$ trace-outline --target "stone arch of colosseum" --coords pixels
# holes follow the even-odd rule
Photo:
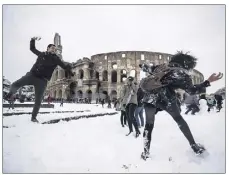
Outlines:
[[[111,83],[116,83],[117,81],[117,70],[112,70],[111,73]]]
[[[62,98],[62,89],[59,89],[57,98]]]
[[[77,72],[79,72],[78,75],[79,75],[79,79],[83,79],[84,77],[84,71],[85,70],[81,69]]]
[[[121,69],[123,70],[120,70],[120,82],[126,81],[125,80],[126,77],[127,79],[127,71],[125,69]]]
[[[136,77],[136,71],[137,70],[133,69],[131,70],[130,71],[130,72],[129,76]]]
[[[74,81],[70,83],[69,86],[70,94],[71,98],[75,98],[73,97],[76,96],[77,85],[77,81]]]
[[[103,90],[101,93],[100,91],[99,98],[103,99],[107,99],[108,97],[108,91],[107,90]]]
[[[96,79],[99,80],[100,80],[100,77],[99,79],[100,75],[98,71],[96,71],[95,74]]]
[[[82,97],[83,99],[83,91],[82,90],[78,90],[77,93],[77,98],[81,99]]]
[[[57,98],[57,91],[55,89],[53,96],[53,98]]]
[[[91,99],[92,99],[92,94],[93,96],[92,91],[93,90],[88,89],[85,94],[85,97]]]
[[[110,99],[112,100],[117,99],[117,91],[116,90],[112,90],[110,94]]]
[[[102,73],[102,81],[108,81],[108,71],[106,70],[105,69]]]

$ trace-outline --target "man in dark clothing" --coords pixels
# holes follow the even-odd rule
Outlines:
[[[9,100],[9,110],[10,108],[14,109],[14,104],[16,99],[16,95],[14,93],[14,96],[13,94]]]
[[[188,141],[191,147],[196,154],[201,154],[205,149],[204,147],[196,143],[193,137],[188,125],[181,115],[179,108],[177,104],[177,99],[175,91],[177,89],[182,89],[186,91],[190,94],[196,94],[202,91],[202,87],[203,88],[210,86],[210,83],[222,78],[221,72],[217,77],[214,73],[207,80],[200,84],[194,85],[192,84],[192,80],[188,72],[188,71],[193,69],[195,67],[197,59],[190,55],[182,53],[183,52],[179,52],[172,57],[168,65],[171,68],[169,72],[164,75],[159,81],[164,86],[153,89],[151,92],[146,93],[143,99],[146,116],[146,123],[143,136],[144,138],[144,152],[140,155],[145,161],[149,157],[149,153],[151,140],[151,135],[154,125],[155,117],[155,113],[158,108],[164,110],[170,114],[178,125],[180,129]],[[158,71],[158,66],[138,65],[145,71],[151,73]]]
[[[116,108],[116,106],[118,103],[118,99],[114,99],[113,101],[114,105],[114,108]]]
[[[108,108],[111,108],[111,101],[112,100],[108,99]]]
[[[63,107],[63,104],[64,102],[62,97],[60,105],[61,106]]]
[[[75,75],[71,72],[71,67],[70,63],[66,63],[64,62],[55,54],[56,50],[56,46],[53,44],[49,44],[47,48],[47,51],[43,52],[38,51],[35,46],[35,40],[39,40],[39,38],[37,37],[33,37],[30,42],[30,49],[34,54],[38,56],[38,57],[30,72],[29,72],[21,78],[13,83],[12,84],[10,88],[10,92],[3,98],[8,99],[9,99],[19,88],[25,85],[34,85],[35,89],[35,103],[33,109],[31,121],[34,122],[39,122],[36,118],[37,115],[40,108],[40,107],[45,89],[46,89],[47,83],[51,78],[52,74],[54,70],[58,65],[64,69],[73,76]]]
[[[195,95],[190,95],[186,97],[185,101],[184,101],[187,106],[187,111],[184,113],[187,114],[191,111],[193,112],[190,114],[195,115],[195,113],[200,111],[199,106],[198,108],[199,104],[199,101],[197,97],[197,95],[193,94]]]
[[[144,112],[143,102],[142,100],[144,96],[144,93],[140,87],[139,86],[137,93],[137,97],[138,105],[135,111],[135,116],[137,123],[138,127],[143,127],[144,125],[143,110]],[[140,126],[139,118],[140,118],[141,124]]]
[[[222,110],[222,105],[223,97],[219,94],[215,94],[215,99],[217,103],[216,109],[217,107],[218,111],[216,112],[220,112],[221,108]]]
[[[105,101],[105,99],[102,99],[101,101],[102,107],[104,107]]]

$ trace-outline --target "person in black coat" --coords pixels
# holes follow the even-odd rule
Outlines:
[[[61,98],[60,105],[61,106],[63,107],[64,100],[62,99],[64,98]]]
[[[56,51],[56,46],[53,44],[49,44],[47,47],[47,51],[43,52],[40,51],[36,49],[35,44],[35,40],[41,39],[37,37],[33,37],[30,42],[30,49],[34,54],[38,56],[38,57],[35,63],[29,72],[18,80],[13,83],[12,84],[10,88],[10,92],[3,98],[7,100],[21,87],[27,85],[34,85],[35,89],[35,103],[33,108],[31,121],[34,122],[39,122],[36,118],[42,101],[43,95],[47,85],[47,82],[50,80],[54,70],[57,66],[59,66],[66,70],[66,72],[70,73],[71,76],[75,76],[71,70],[71,64],[69,63],[64,62],[57,56]]]
[[[216,81],[221,78],[222,78],[222,74],[217,75],[213,73],[207,80],[200,84],[193,85],[191,77],[188,72],[188,71],[193,69],[196,66],[197,60],[196,58],[190,55],[182,53],[183,52],[179,52],[172,56],[168,66],[172,69],[162,77],[159,81],[163,86],[155,89],[145,94],[143,99],[146,116],[146,123],[143,136],[144,138],[144,151],[141,155],[142,159],[146,160],[149,156],[150,145],[151,141],[151,134],[154,127],[155,115],[157,108],[164,110],[170,114],[174,120],[178,125],[181,131],[184,135],[188,141],[191,147],[195,153],[200,154],[205,150],[204,147],[196,143],[193,137],[188,125],[181,115],[179,107],[177,103],[177,98],[175,90],[180,89],[186,90],[185,91],[190,94],[197,94],[201,92],[203,88],[210,86],[210,83]],[[145,64],[143,65],[138,65],[145,71],[151,73],[155,72],[159,66],[150,66]]]
[[[105,99],[102,99],[101,101],[102,107],[104,107],[105,101]]]
[[[112,100],[108,99],[108,108],[111,108],[111,101]]]
[[[144,127],[144,122],[143,111],[144,111],[143,100],[142,102],[144,95],[144,93],[140,87],[139,86],[137,93],[137,99],[138,105],[135,111],[135,116],[138,127]],[[139,120],[140,117],[140,121]],[[141,123],[139,122],[141,121]]]
[[[200,111],[199,106],[199,101],[197,95],[190,95],[188,96],[187,96],[184,102],[185,103],[187,107],[187,111],[184,113],[187,114],[191,111],[193,112],[190,114],[195,115],[195,113]]]

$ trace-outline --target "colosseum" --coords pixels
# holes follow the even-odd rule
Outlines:
[[[167,53],[152,52],[146,51],[118,51],[120,52],[99,53],[101,54],[92,55],[90,59],[85,57],[80,59],[73,63],[73,72],[75,72],[75,77],[70,77],[63,69],[58,66],[53,73],[52,77],[48,85],[46,90],[45,95],[50,95],[52,98],[57,99],[63,98],[64,99],[73,99],[75,100],[87,98],[91,99],[92,101],[98,99],[96,98],[106,99],[109,97],[111,100],[115,98],[119,98],[120,94],[120,90],[124,83],[124,79],[130,75],[134,76],[139,83],[140,79],[140,69],[138,65],[144,63],[152,64],[157,65],[163,63],[168,63],[172,55]],[[194,84],[199,83],[204,81],[204,77],[203,74],[196,70],[193,70],[191,74],[192,78]],[[62,53],[61,36],[56,32],[54,39],[54,43],[57,47],[57,53],[62,59]]]

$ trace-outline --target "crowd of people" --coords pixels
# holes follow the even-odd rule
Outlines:
[[[191,114],[194,115],[200,111],[200,100],[205,100],[206,102],[207,107],[208,107],[207,111],[210,112],[210,111],[216,109],[217,111],[215,112],[220,112],[221,108],[222,110],[223,98],[221,94],[208,94],[204,93],[199,95],[190,95],[186,93],[183,98],[183,101],[187,108],[187,111],[184,113],[187,114],[191,111]]]

